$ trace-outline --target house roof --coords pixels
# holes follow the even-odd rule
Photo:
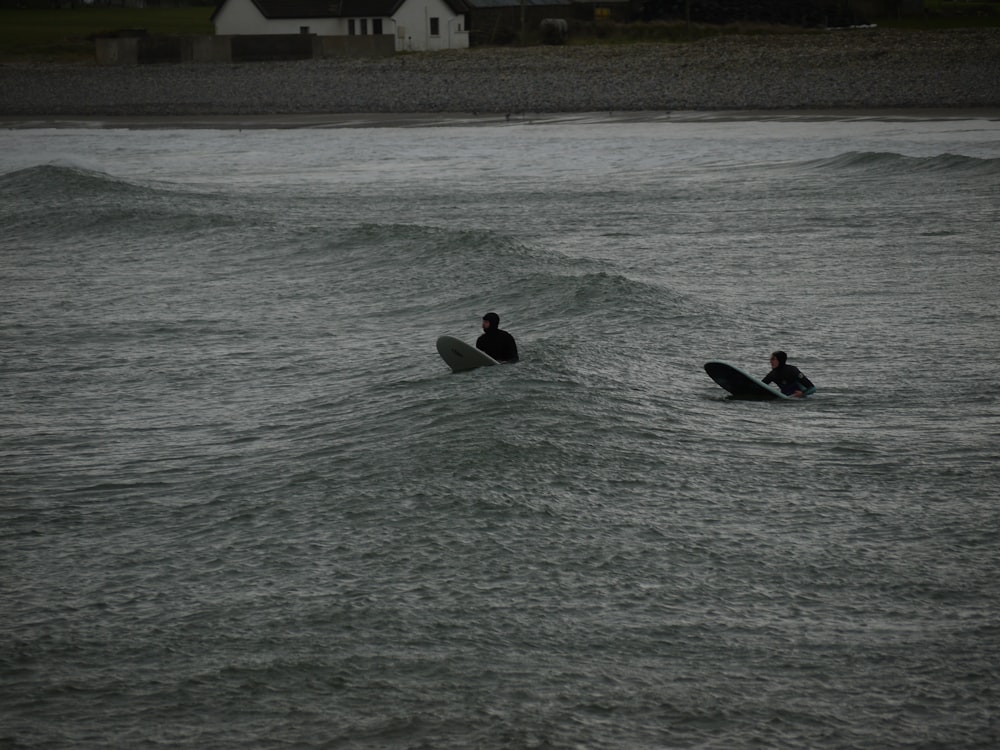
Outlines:
[[[522,0],[468,0],[468,5],[475,9],[490,9],[510,7],[520,7],[522,4]],[[524,0],[523,4],[527,7],[542,7],[569,6],[575,4],[570,0]]]
[[[250,0],[264,18],[270,19],[388,17],[392,17],[407,0]],[[464,0],[442,0],[456,13],[464,13],[469,9]],[[229,0],[221,0],[213,13],[214,17]]]
[[[327,18],[331,17],[390,16],[402,5],[404,0],[251,0],[265,18],[273,19],[288,18]]]
[[[592,6],[602,6],[628,3],[632,0],[524,0],[524,6],[529,7],[548,7],[582,5]],[[469,9],[491,9],[511,7],[518,7],[522,6],[522,0],[464,0]]]

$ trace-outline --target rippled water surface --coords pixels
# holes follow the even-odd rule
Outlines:
[[[3,398],[0,449],[0,746],[15,748],[193,747],[494,748],[968,748],[997,746],[1000,669],[1000,377],[998,225],[1000,221],[1000,123],[987,119],[782,118],[621,121],[596,117],[467,126],[220,130],[25,129],[0,132],[0,337]],[[806,402],[734,402],[703,373],[703,362],[720,358],[762,375],[780,347],[820,388]],[[444,332],[472,341],[489,309],[518,340],[521,363],[452,375],[433,343]]]

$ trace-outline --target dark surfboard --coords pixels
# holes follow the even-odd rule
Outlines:
[[[778,388],[764,383],[759,379],[730,364],[719,361],[710,361],[704,364],[705,371],[717,384],[737,399],[755,400],[789,399]]]

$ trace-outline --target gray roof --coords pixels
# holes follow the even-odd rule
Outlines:
[[[490,9],[510,7],[520,7],[523,0],[467,0],[467,4],[473,9]],[[538,7],[569,6],[574,4],[572,0],[524,0],[525,7]]]
[[[390,17],[404,4],[405,0],[251,0],[263,17],[268,19]],[[456,13],[464,13],[469,9],[463,0],[442,0]],[[228,0],[221,0],[213,14],[217,14]]]
[[[627,3],[631,0],[524,0],[525,7],[547,7],[581,5],[606,5]],[[521,6],[521,0],[463,0],[469,9],[491,9]]]

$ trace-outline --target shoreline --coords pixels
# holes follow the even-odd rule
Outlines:
[[[343,127],[346,120],[377,124],[383,118],[395,118],[396,125],[460,120],[506,122],[590,113],[609,113],[649,118],[695,112],[733,118],[734,113],[820,113],[872,111],[994,111],[1000,108],[1000,28],[924,32],[869,29],[775,36],[723,36],[689,43],[489,48],[398,55],[380,59],[337,59],[231,64],[176,64],[113,66],[12,63],[0,65],[0,124],[13,122],[116,121],[143,128],[151,118],[194,126],[206,121],[238,123],[296,118],[315,127]]]
[[[417,113],[409,114],[371,113],[296,115],[220,115],[200,116],[180,115],[158,116],[0,116],[0,130],[53,129],[77,129],[170,130],[174,129],[249,130],[464,127],[544,125],[727,122],[753,121],[808,122],[874,120],[887,122],[920,120],[935,121],[981,119],[1000,122],[1000,107],[977,108],[902,109],[756,110],[718,110],[663,112],[638,111],[632,112],[595,112],[529,113],[509,117],[493,114],[473,116],[461,113]]]

